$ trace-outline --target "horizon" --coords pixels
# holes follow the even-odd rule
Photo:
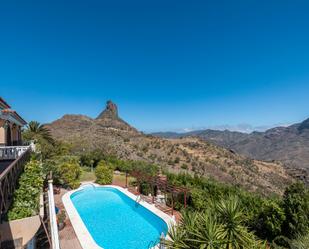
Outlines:
[[[308,11],[309,3],[305,1],[287,1],[279,4],[275,1],[264,3],[257,1],[225,1],[221,3],[206,1],[194,1],[190,4],[183,1],[155,2],[133,1],[129,3],[125,1],[107,2],[98,1],[72,1],[35,2],[29,4],[22,2],[5,2],[1,8],[0,23],[2,29],[0,69],[1,96],[28,121],[36,120],[42,123],[48,123],[70,113],[95,117],[104,107],[106,99],[112,99],[119,107],[120,116],[137,129],[145,132],[190,130],[211,127],[227,127],[244,131],[259,130],[300,122],[308,117],[309,67],[309,36],[306,31],[309,24]]]

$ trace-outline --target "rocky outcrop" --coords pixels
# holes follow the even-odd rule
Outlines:
[[[116,104],[114,104],[110,99],[108,102],[107,100],[105,111],[104,109],[96,119],[118,119],[118,108]]]

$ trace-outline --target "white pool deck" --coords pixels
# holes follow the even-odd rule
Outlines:
[[[117,189],[126,195],[134,201],[136,201],[137,196],[128,191],[128,190],[118,186],[112,185],[100,185],[92,183],[83,183],[78,189],[70,191],[63,195],[62,200],[67,213],[75,232],[78,239],[83,249],[104,249],[97,244],[92,237],[82,220],[79,214],[71,200],[70,196],[74,193],[80,191],[86,185],[92,185],[96,187],[109,187]],[[138,203],[143,206],[165,221],[169,229],[176,224],[175,220],[171,217],[154,206],[142,200]],[[159,248],[157,246],[153,248]]]

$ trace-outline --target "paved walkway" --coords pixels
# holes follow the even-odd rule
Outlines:
[[[59,232],[60,248],[63,249],[82,249],[82,248],[77,237],[70,221],[68,217],[66,219],[66,226],[60,231]],[[56,194],[54,195],[55,201],[55,205],[60,209],[64,209],[64,207],[61,199],[63,195],[67,192],[65,189],[61,189],[60,194]]]

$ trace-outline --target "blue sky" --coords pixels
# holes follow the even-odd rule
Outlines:
[[[309,117],[309,26],[309,1],[263,1],[259,0],[229,1],[160,1],[107,1],[99,0],[79,1],[2,1],[0,11],[0,93],[25,119],[49,122],[67,113],[79,113],[94,117],[104,108],[106,100],[111,99],[118,104],[121,117],[142,131],[176,130],[229,125],[233,127],[244,123],[258,126],[293,123]]]

